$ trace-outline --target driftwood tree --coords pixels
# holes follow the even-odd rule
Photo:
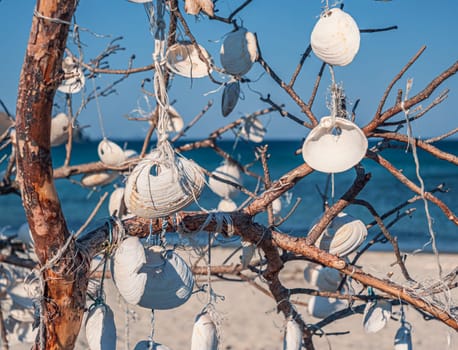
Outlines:
[[[53,170],[50,149],[51,117],[56,90],[63,78],[61,67],[73,16],[79,2],[75,0],[41,0],[37,2],[20,79],[16,113],[15,133],[9,136],[14,144],[13,151],[16,156],[16,171],[9,167],[1,187],[2,194],[20,193],[32,235],[42,282],[42,295],[40,309],[40,329],[34,349],[73,349],[86,307],[86,295],[90,271],[90,259],[104,250],[108,241],[120,241],[122,230],[131,236],[145,237],[150,234],[160,234],[165,226],[168,232],[214,232],[221,223],[204,212],[181,211],[172,217],[152,220],[133,216],[122,220],[111,218],[111,222],[76,239],[68,230],[54,184],[55,179],[110,170],[126,172],[145,155],[158,118],[157,110],[151,114],[151,126],[140,155],[119,166],[110,166],[100,163],[70,165],[72,134],[70,129],[65,165]],[[326,208],[322,217],[305,238],[292,237],[277,230],[278,223],[273,222],[271,203],[315,170],[305,163],[288,171],[277,180],[271,181],[267,164],[267,148],[259,148],[259,158],[264,168],[264,175],[251,174],[249,168],[239,163],[218,147],[218,139],[221,134],[241,124],[241,119],[217,130],[206,139],[183,145],[178,150],[183,152],[208,146],[222,157],[234,161],[243,172],[260,177],[264,185],[264,190],[255,194],[244,188],[240,188],[252,197],[244,207],[228,214],[232,221],[232,228],[223,223],[222,233],[238,235],[245,241],[253,242],[261,251],[264,260],[252,269],[262,271],[268,291],[285,317],[294,314],[304,332],[303,339],[305,348],[312,349],[314,332],[296,312],[289,300],[291,292],[365,300],[363,295],[349,295],[312,290],[290,291],[282,285],[278,275],[286,261],[299,258],[335,269],[368,287],[373,287],[381,292],[381,296],[394,303],[398,302],[407,303],[458,331],[457,317],[433,301],[417,294],[414,286],[409,288],[376,277],[356,267],[356,258],[353,263],[318,248],[314,244],[333,219],[349,205],[363,205],[370,211],[383,234],[392,244],[399,265],[406,279],[410,279],[397,245],[396,237],[392,237],[384,222],[391,212],[381,217],[369,203],[358,199],[358,194],[372,178],[361,166],[356,167],[354,182],[344,195]],[[437,148],[434,143],[451,135],[456,129],[436,139],[422,140],[388,130],[390,125],[407,123],[409,121],[393,122],[394,117],[428,99],[444,81],[458,71],[458,62],[453,63],[415,95],[403,98],[403,91],[399,92],[397,100],[389,107],[384,107],[392,88],[423,52],[423,47],[393,79],[380,101],[372,120],[362,128],[367,138],[380,138],[388,142],[395,141],[414,146],[448,162],[458,164],[457,157]],[[295,91],[295,82],[311,49],[307,47],[289,83],[278,75],[262,55],[260,46],[257,61],[267,73],[301,109],[307,119],[303,120],[289,113],[270,96],[263,98],[269,108],[258,113],[275,111],[310,130],[319,124],[312,107],[325,65],[318,74],[313,91],[307,102]],[[383,146],[366,151],[366,156],[385,169],[415,194],[413,201],[424,198],[441,209],[447,219],[458,225],[458,219],[455,213],[431,191],[425,192],[380,154]],[[180,23],[205,64],[212,65],[199,50],[196,39],[190,31],[178,0],[166,0],[169,19],[166,38],[168,48],[176,42],[176,25]],[[79,62],[88,75],[101,74],[119,74],[125,77],[141,71],[154,70],[154,65],[139,68],[115,69],[100,67],[101,60],[111,54],[107,51],[91,62]],[[211,266],[211,273],[217,276],[231,274],[243,277],[244,266],[223,266]],[[235,25],[234,17],[252,1],[247,1],[226,18],[210,13],[202,14],[212,19]],[[269,212],[269,226],[264,226],[253,221],[257,214]],[[451,288],[456,287],[456,270],[448,273],[443,282]],[[207,274],[206,269],[195,267],[194,274]],[[421,112],[410,118],[412,122],[426,113]],[[438,97],[431,106],[443,101],[443,97]],[[34,262],[22,261],[23,265],[34,266]],[[328,321],[344,316],[340,313]]]

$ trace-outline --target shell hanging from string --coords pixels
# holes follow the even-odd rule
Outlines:
[[[240,130],[240,136],[244,139],[252,142],[259,143],[263,141],[266,131],[260,119],[255,116],[249,116],[245,117]]]
[[[51,146],[54,147],[61,145],[67,141],[68,137],[68,128],[71,127],[71,121],[69,117],[64,113],[59,113],[54,117],[52,118],[51,123],[51,133],[50,138]]]
[[[390,302],[385,300],[380,299],[378,300],[372,300],[367,303],[363,315],[363,327],[366,333],[375,333],[379,331],[385,327],[391,315],[391,311],[392,307]]]
[[[283,342],[283,350],[302,350],[302,341],[303,333],[298,323],[294,319],[294,318],[289,316],[286,324],[284,337]]]
[[[115,180],[120,175],[116,172],[95,172],[97,173],[92,173],[84,175],[81,179],[81,183],[84,187],[91,188],[99,186],[103,186],[107,185]]]
[[[85,77],[83,72],[80,66],[75,62],[73,58],[68,56],[63,59],[62,64],[62,69],[65,75],[64,79],[61,83],[57,89],[61,92],[71,94],[77,93],[81,91],[85,84]]]
[[[88,344],[90,350],[111,350],[116,348],[116,330],[113,313],[109,306],[103,303],[101,303],[93,306],[89,311],[85,325],[86,337]]]
[[[246,28],[241,27],[226,35],[220,50],[220,61],[226,73],[236,76],[242,76],[248,72],[258,57],[257,44],[255,35],[247,30]]]
[[[239,99],[240,93],[240,84],[238,80],[233,79],[226,84],[223,91],[221,107],[222,113],[224,117],[228,116],[234,109]]]
[[[209,312],[204,311],[198,315],[194,324],[193,329],[191,343],[191,350],[218,350],[219,337],[218,333],[218,329],[216,324]]]
[[[330,298],[318,296],[313,296],[309,299],[307,308],[310,315],[316,318],[321,318],[321,319],[325,318],[334,313],[340,311],[348,307],[348,302],[338,298]]]
[[[167,49],[166,58],[167,68],[172,72],[178,75],[188,78],[202,78],[207,76],[212,71],[211,66],[211,58],[208,52],[201,45],[197,45],[204,58],[210,65],[210,69],[208,69],[206,62],[199,57],[199,52],[191,42],[187,41],[181,41],[171,46]]]
[[[242,184],[241,175],[240,171],[236,165],[226,160],[223,164],[215,169],[212,173],[213,174],[220,178],[234,183],[240,185]],[[210,177],[208,181],[208,185],[212,191],[222,198],[233,198],[237,196],[239,192],[239,190],[231,184],[223,182],[215,178]]]
[[[217,210],[223,212],[231,212],[236,210],[237,209],[237,205],[232,199],[228,198],[222,198],[218,204]]]
[[[127,211],[124,202],[124,194],[125,188],[123,187],[117,187],[111,194],[109,200],[108,207],[109,215],[111,216],[115,215],[120,218],[127,214]]]
[[[103,163],[107,165],[114,166],[118,165],[122,163],[126,160],[126,156],[124,150],[120,146],[104,137],[100,143],[99,142],[98,149],[98,154],[100,159]]]

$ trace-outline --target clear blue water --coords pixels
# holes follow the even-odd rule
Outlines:
[[[301,180],[291,192],[291,204],[299,197],[303,200],[289,219],[279,228],[284,232],[296,235],[305,235],[310,225],[321,213],[321,200],[316,187],[323,189],[328,175],[316,172]],[[371,203],[380,215],[415,195],[372,160],[366,159],[362,162],[367,172],[372,173],[372,179],[358,197]],[[64,179],[55,182],[70,229],[77,230],[84,222],[104,192],[114,190],[112,185],[92,191]],[[458,167],[424,153],[419,150],[420,164],[420,172],[425,183],[426,189],[430,189],[441,183],[445,183],[450,192],[437,194],[454,212],[458,212]],[[390,229],[391,233],[398,236],[401,250],[411,251],[420,248],[429,241],[429,236],[423,202],[418,201],[405,208],[417,208],[413,215],[402,219]],[[301,140],[295,141],[268,141],[270,157],[269,162],[272,179],[278,179],[281,175],[302,163],[302,157],[294,154],[301,145]],[[439,250],[445,252],[458,252],[458,227],[451,223],[437,207],[430,203],[431,215],[434,221],[433,228],[437,236]],[[10,231],[15,231],[26,220],[19,197],[14,195],[0,196],[0,227],[6,228]],[[404,149],[386,150],[381,154],[402,171],[410,179],[418,184],[415,174],[415,165],[411,154]],[[253,151],[256,146],[240,140],[234,150],[232,142],[221,141],[221,147],[243,163],[253,162],[254,158]],[[72,164],[98,161],[96,141],[74,145]],[[220,164],[221,158],[208,148],[184,153],[184,155],[212,171]],[[353,170],[335,175],[335,197],[337,198],[349,188],[355,177]],[[220,199],[206,187],[199,201],[200,205],[207,209],[214,209]],[[365,208],[351,205],[346,211],[367,223],[374,220]],[[438,148],[456,155],[458,150],[458,141],[438,142]],[[52,150],[54,166],[62,165],[66,151],[63,146]],[[256,188],[256,182],[253,178],[245,176],[244,183],[252,192]],[[107,200],[96,217],[99,221],[108,215]],[[142,142],[134,141],[127,143],[129,149],[141,150]],[[264,224],[267,217],[261,213],[255,220]],[[387,250],[389,246],[379,244],[370,249]],[[261,166],[256,163],[251,169],[261,175]],[[375,235],[380,231],[375,227],[369,231],[369,238]],[[282,214],[287,214],[289,207],[284,199]],[[236,198],[237,204],[241,204],[246,198],[243,194]],[[122,185],[122,177],[115,184]],[[194,204],[189,210],[198,209]],[[0,172],[5,165],[3,162],[0,166]],[[390,222],[390,218],[385,220],[386,224]],[[431,250],[430,244],[425,250]]]

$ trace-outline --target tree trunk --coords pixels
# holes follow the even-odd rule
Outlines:
[[[36,11],[32,21],[31,31],[20,78],[17,105],[16,131],[17,143],[17,172],[20,179],[23,205],[35,244],[35,250],[42,268],[40,277],[44,279],[41,312],[42,332],[38,335],[35,349],[73,349],[78,334],[85,306],[85,297],[87,285],[88,265],[76,248],[75,244],[68,231],[54,183],[50,147],[50,131],[53,100],[58,85],[62,77],[60,68],[68,34],[70,22],[77,5],[77,0],[37,0]]]

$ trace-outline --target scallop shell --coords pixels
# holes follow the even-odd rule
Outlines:
[[[302,335],[303,337],[302,331],[299,325],[294,319],[290,318],[287,322],[286,327],[283,343],[283,350],[302,350]]]
[[[112,192],[110,196],[108,205],[109,215],[112,216],[116,214],[117,217],[121,217],[126,214],[126,210],[123,198],[124,198],[124,193],[125,189],[124,187],[120,187],[118,188],[117,188]]]
[[[320,18],[313,29],[311,36],[311,47],[316,56],[325,62],[331,65],[344,66],[352,62],[359,49],[360,43],[360,32],[357,24],[351,16],[338,8],[334,8],[325,12]]]
[[[70,118],[64,113],[58,113],[51,121],[51,130],[50,141],[52,147],[58,146],[66,142],[68,138],[68,128],[70,125]]]
[[[406,323],[402,323],[401,327],[397,330],[395,337],[394,346],[394,350],[412,350],[411,328],[410,324]]]
[[[241,27],[236,30],[228,34],[224,40],[220,52],[220,57],[221,63],[226,73],[237,76],[243,75],[249,71],[256,60],[258,56],[256,38],[254,34],[250,32],[248,32],[246,28]]]
[[[202,11],[206,13],[210,17],[214,16],[214,5],[212,0],[185,0],[185,12],[191,15],[197,15]]]
[[[113,142],[105,138],[98,144],[98,154],[101,161],[106,165],[115,166],[120,164],[126,160],[125,152],[120,146]]]
[[[261,121],[253,116],[245,118],[240,132],[240,136],[246,140],[258,143],[262,142],[264,138],[266,131]]]
[[[134,350],[170,350],[170,348],[164,345],[157,343],[154,342],[150,348],[150,341],[148,340],[143,340],[136,344]]]
[[[199,53],[191,42],[183,41],[170,46],[167,51],[166,56],[167,67],[174,73],[189,78],[199,78],[207,76],[209,72],[206,63],[199,58]],[[203,47],[199,45],[200,50],[206,59],[211,63],[210,55],[208,53]]]
[[[319,296],[313,296],[309,299],[308,306],[308,311],[311,316],[318,318],[325,318],[334,313],[342,310],[347,307],[347,302],[342,300],[342,299],[321,297]]]
[[[311,131],[304,142],[302,149],[302,154],[305,161],[312,168],[319,171],[329,173],[336,173],[345,171],[357,164],[364,158],[368,146],[368,142],[366,137],[362,130],[354,123],[344,118],[335,118],[335,122],[333,125],[333,118],[329,116],[321,119],[319,124]]]
[[[188,300],[191,294],[194,282],[192,272],[181,257],[171,250],[164,253],[156,246],[145,250],[138,237],[129,237],[123,241],[117,250],[113,258],[112,269],[114,280],[119,292],[128,303],[135,304],[148,309],[157,309],[161,310],[174,308],[180,306]]]
[[[114,172],[96,172],[98,173],[87,174],[83,176],[81,180],[81,184],[85,187],[92,188],[92,187],[103,186],[108,184],[115,180],[119,175],[118,173]]]
[[[191,343],[191,350],[218,350],[218,335],[217,328],[215,324],[209,314],[205,312],[199,315],[198,316],[194,324]]]
[[[66,76],[70,77],[63,80],[58,88],[59,92],[74,94],[72,93],[77,93],[81,91],[85,84],[85,77],[81,68],[77,66],[76,62],[69,56],[66,56],[62,63],[62,68]]]
[[[112,310],[107,305],[101,304],[90,309],[87,317],[85,326],[87,342],[90,350],[111,350],[116,348],[116,329],[114,321],[114,316]]]
[[[167,131],[170,132],[179,132],[183,129],[184,125],[184,121],[180,114],[178,113],[174,107],[170,106],[169,106],[168,110],[169,120],[167,127]]]
[[[387,322],[391,315],[391,303],[385,300],[372,300],[374,301],[369,301],[366,305],[363,316],[363,326],[366,333],[375,333],[381,330],[386,326]]]
[[[232,112],[236,105],[239,99],[240,91],[240,82],[235,80],[230,82],[225,86],[222,97],[222,115],[225,117],[229,115]]]
[[[367,230],[365,224],[360,220],[356,219],[345,213],[341,212],[334,219],[316,242],[315,245],[331,254],[337,255],[343,257],[355,251],[363,242],[367,236]]]
[[[170,215],[180,210],[195,201],[200,195],[204,186],[204,178],[200,168],[194,162],[183,157],[178,157],[173,154],[174,159],[162,158],[160,149],[155,149],[143,160],[137,164],[128,178],[124,198],[126,206],[130,212],[144,218],[156,218]]]
[[[210,177],[208,181],[208,185],[212,191],[222,198],[233,198],[240,193],[238,189],[230,184],[225,183],[220,181],[216,178]],[[224,164],[215,169],[212,173],[213,174],[223,179],[239,184],[241,184],[241,175],[239,170],[237,166],[233,164],[226,161]]]
[[[338,271],[334,269],[327,267],[322,267],[318,269],[318,273],[314,277],[316,278],[311,280],[311,284],[316,286],[320,291],[324,291],[333,292],[337,291],[339,285],[341,281],[342,277]]]
[[[10,116],[3,112],[0,112],[0,140],[3,139],[3,138],[11,127],[12,127],[14,123]]]
[[[256,247],[252,242],[241,240],[242,250],[241,263],[244,268],[248,267],[253,257],[256,250]]]

